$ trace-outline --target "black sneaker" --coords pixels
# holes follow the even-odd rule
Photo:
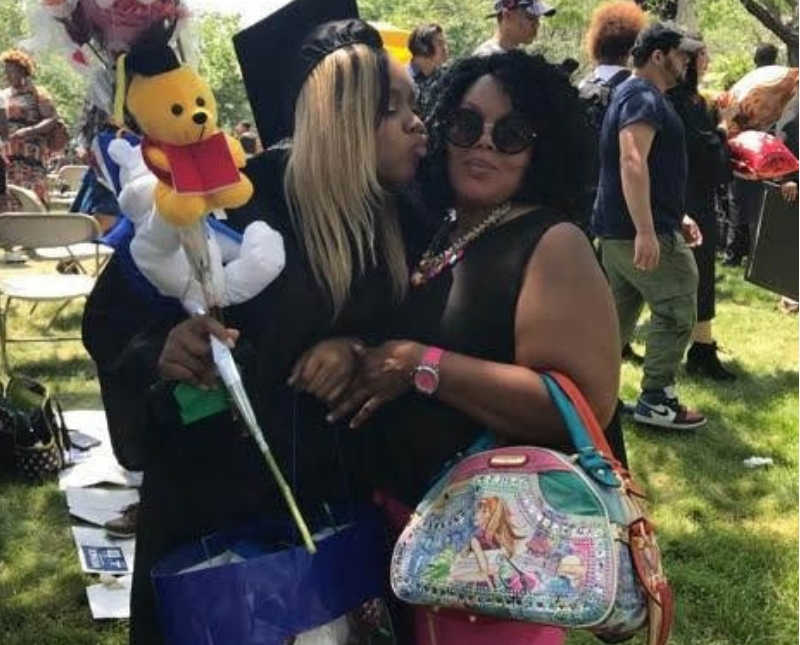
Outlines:
[[[717,381],[730,381],[736,379],[736,375],[724,367],[720,361],[717,354],[717,346],[716,342],[708,343],[702,343],[694,342],[687,352],[686,369],[689,374],[707,377]]]
[[[643,393],[638,399],[634,413],[634,420],[640,423],[670,429],[694,429],[707,424],[705,416],[695,411],[689,410],[680,403],[672,387],[666,387],[663,394],[653,393]]]
[[[120,517],[110,520],[104,524],[104,528],[109,535],[116,538],[130,538],[135,536],[136,530],[139,503],[135,503],[130,505],[124,509]]]

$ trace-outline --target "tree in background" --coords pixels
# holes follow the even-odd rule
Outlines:
[[[199,53],[198,65],[200,73],[207,78],[217,98],[221,125],[230,128],[239,120],[253,120],[231,41],[232,37],[239,29],[239,16],[210,13],[199,16],[194,25]],[[37,71],[37,83],[52,95],[59,113],[74,136],[77,129],[87,91],[88,79],[73,69],[64,56],[56,51],[36,55]],[[0,0],[0,51],[16,46],[22,40],[30,36],[23,0]],[[0,86],[4,85],[4,79],[0,78]]]
[[[707,77],[707,84],[714,89],[724,89],[752,69],[752,57],[757,43],[776,41],[775,35],[746,11],[743,3],[760,3],[783,8],[784,24],[789,14],[796,15],[797,0],[638,0],[654,17],[666,19],[683,18],[689,28],[698,29],[703,33],[713,59],[711,70]],[[475,0],[468,2],[452,0],[359,0],[359,9],[363,19],[389,22],[398,27],[410,29],[424,22],[437,22],[444,27],[453,57],[468,55],[472,49],[489,36],[493,29],[492,21],[485,18],[491,12],[492,0]],[[551,0],[558,10],[555,16],[541,21],[539,36],[530,49],[540,52],[553,62],[559,62],[568,56],[580,59],[582,70],[589,69],[589,60],[583,46],[583,38],[591,12],[600,0]],[[796,64],[796,57],[789,60]]]
[[[209,83],[217,101],[220,126],[231,130],[236,123],[242,120],[253,122],[253,117],[242,80],[241,73],[232,43],[232,36],[239,31],[239,15],[224,15],[217,13],[208,13],[201,16],[196,23],[198,30],[197,36],[200,53],[198,64],[198,71]]]
[[[683,19],[698,26],[704,35],[713,59],[711,70],[707,77],[707,84],[716,89],[725,89],[752,68],[752,54],[758,42],[780,41],[789,47],[789,63],[797,66],[797,0],[640,0],[658,17],[690,16]],[[407,30],[425,22],[437,22],[445,28],[453,57],[467,55],[493,32],[493,20],[486,18],[492,7],[492,0],[358,0],[360,14],[367,20],[385,21]],[[240,120],[253,121],[231,40],[240,27],[237,15],[201,14],[192,26],[199,50],[198,69],[208,80],[217,97],[221,124],[229,129]],[[568,56],[580,59],[583,69],[588,69],[589,61],[582,44],[589,17],[598,0],[553,0],[558,14],[542,21],[540,35],[530,49],[543,53],[550,61],[559,62]],[[59,111],[73,132],[80,115],[88,81],[73,69],[59,53],[37,56],[38,82],[52,94]],[[24,0],[0,0],[0,51],[16,44],[28,35],[28,26],[24,10]]]
[[[72,132],[80,112],[83,100],[86,93],[86,79],[76,72],[62,56],[56,53],[48,53],[43,55],[39,54],[35,56],[37,68],[36,83],[52,95],[58,112]],[[0,51],[17,46],[19,41],[30,35],[23,2],[19,0],[0,0]],[[0,85],[6,84],[3,78]]]
[[[798,0],[739,0],[745,9],[751,14],[763,25],[772,32],[785,44],[787,51],[787,59],[790,66],[798,66]]]

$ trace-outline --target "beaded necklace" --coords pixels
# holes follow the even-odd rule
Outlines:
[[[453,266],[463,258],[466,247],[472,242],[507,216],[511,209],[510,203],[506,202],[490,211],[484,219],[441,251],[436,252],[455,227],[457,221],[455,209],[451,209],[448,213],[444,226],[437,232],[428,248],[424,253],[410,279],[412,287],[419,287],[426,283],[446,269]]]

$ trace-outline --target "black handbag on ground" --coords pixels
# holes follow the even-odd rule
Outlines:
[[[17,376],[10,380],[0,401],[0,427],[5,434],[13,433],[13,460],[18,472],[33,480],[41,479],[54,475],[68,464],[71,445],[61,406],[55,398],[51,396],[47,387],[35,380],[24,376]]]

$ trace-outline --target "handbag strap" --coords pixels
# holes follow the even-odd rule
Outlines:
[[[554,403],[561,414],[577,452],[579,463],[594,480],[606,486],[623,487],[629,492],[639,497],[644,497],[643,491],[633,480],[629,472],[615,456],[610,446],[603,430],[590,406],[582,393],[572,380],[560,372],[549,370],[540,374]]]

